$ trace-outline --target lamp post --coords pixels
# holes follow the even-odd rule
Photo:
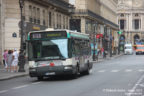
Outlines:
[[[23,29],[23,21],[24,23],[23,16],[23,10],[24,4],[24,0],[19,0],[20,11],[21,17],[21,21],[20,25],[21,31],[20,29],[21,34],[21,38],[20,49],[19,57],[19,61],[18,66],[19,64],[19,68],[18,72],[25,72],[24,68],[25,62],[24,49],[24,44],[23,46],[24,42],[23,41],[24,39],[23,34],[24,36]]]
[[[104,53],[103,58],[106,58],[106,25],[104,23],[104,30],[103,39],[103,43]]]
[[[93,61],[96,61],[96,55],[95,50],[96,52],[95,48],[96,44],[96,24],[93,24],[93,43],[94,47],[93,54]]]
[[[112,57],[112,39],[113,41],[112,33],[112,29],[110,29],[110,57]]]

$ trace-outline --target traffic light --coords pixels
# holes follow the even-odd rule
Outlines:
[[[122,34],[122,31],[121,30],[116,33],[121,34]]]

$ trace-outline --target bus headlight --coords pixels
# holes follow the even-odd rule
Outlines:
[[[37,63],[34,61],[29,61],[29,67],[32,68],[33,68],[37,67]]]
[[[64,61],[62,61],[63,65],[65,66],[72,65],[72,59],[67,59]]]
[[[72,69],[72,66],[67,66],[63,68],[66,70]]]

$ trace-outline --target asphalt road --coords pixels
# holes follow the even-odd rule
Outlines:
[[[36,78],[31,78],[27,76],[26,77],[18,78],[13,79],[4,81],[0,81],[0,96],[144,96],[144,55],[125,55],[118,58],[110,60],[108,60],[95,64],[94,65],[93,69],[93,73],[90,75],[81,76],[77,79],[63,78],[65,77],[57,78],[48,78],[43,81],[39,81],[38,82]]]

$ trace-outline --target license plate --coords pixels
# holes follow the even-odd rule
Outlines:
[[[44,74],[46,75],[55,75],[55,72],[48,72],[46,73]]]

